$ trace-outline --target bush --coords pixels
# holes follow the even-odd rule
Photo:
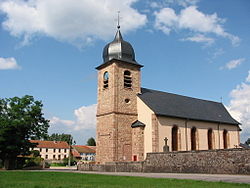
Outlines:
[[[72,166],[76,164],[77,162],[75,158],[71,156],[70,159],[70,165]],[[67,165],[68,165],[68,162],[69,158],[64,158],[63,161],[64,164]]]
[[[67,165],[64,163],[51,163],[50,165],[54,167],[58,167],[65,166]]]
[[[41,164],[43,160],[40,156],[38,157],[27,158],[25,161],[25,163],[23,167],[28,167],[37,166],[41,166]]]

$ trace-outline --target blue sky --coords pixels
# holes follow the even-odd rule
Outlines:
[[[145,66],[142,70],[142,86],[145,87],[208,100],[222,101],[234,117],[242,123],[241,141],[245,141],[250,135],[250,44],[250,0],[157,0],[80,0],[75,2],[68,0],[0,0],[0,98],[28,95],[33,95],[35,99],[43,101],[45,116],[52,121],[49,133],[69,133],[73,135],[78,144],[85,144],[88,138],[95,135],[95,118],[97,82],[95,67],[102,63],[102,51],[104,46],[113,39],[116,29],[117,10],[121,11],[121,30],[124,39],[133,45],[136,55],[136,60]]]

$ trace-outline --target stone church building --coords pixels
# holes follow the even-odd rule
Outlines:
[[[194,98],[145,88],[141,88],[141,73],[140,71],[143,66],[136,62],[134,50],[130,43],[123,40],[119,27],[113,41],[105,46],[103,53],[103,63],[96,68],[98,71],[98,99],[96,140],[97,138],[96,159],[97,163],[102,163],[116,161],[140,161],[145,159],[147,153],[152,152],[163,152],[164,150],[175,151],[206,150],[234,148],[240,144],[239,130],[239,122],[233,119],[222,103]]]

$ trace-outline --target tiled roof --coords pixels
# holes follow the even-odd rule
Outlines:
[[[194,98],[190,97],[183,96],[170,93],[164,92],[143,88],[141,88],[141,94],[138,94],[138,96],[156,115],[172,117],[183,118],[192,120],[196,120],[214,122],[230,124],[235,125],[241,124],[234,119],[233,119],[222,103]]]
[[[35,147],[40,148],[48,148],[63,149],[68,149],[69,147],[68,143],[64,141],[50,141],[34,140],[30,140],[31,143],[37,143],[39,144]]]
[[[73,146],[72,146],[77,152],[82,153],[96,153],[95,148],[95,146],[91,146],[79,145],[75,145]]]
[[[78,151],[74,149],[71,151],[71,152],[74,157],[81,157]]]

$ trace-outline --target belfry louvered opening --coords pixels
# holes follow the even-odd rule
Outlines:
[[[132,86],[132,79],[131,72],[127,70],[125,71],[124,72],[124,88],[131,88]]]
[[[109,75],[107,71],[106,71],[103,76],[103,87],[104,89],[108,88],[109,80]]]

